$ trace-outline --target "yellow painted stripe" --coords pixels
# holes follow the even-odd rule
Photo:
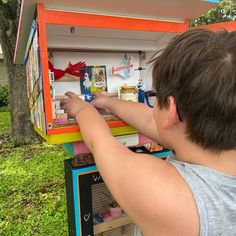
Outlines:
[[[59,134],[51,135],[49,136],[45,134],[40,130],[36,127],[34,127],[36,132],[49,143],[52,144],[60,144],[64,143],[80,141],[83,140],[80,132],[69,133],[63,134]],[[112,135],[115,136],[132,134],[139,133],[134,128],[127,126],[123,126],[119,127],[111,128]]]

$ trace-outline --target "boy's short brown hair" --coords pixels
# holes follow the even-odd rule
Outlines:
[[[157,93],[158,104],[161,108],[168,105],[167,100],[167,96],[174,96],[178,110],[183,117],[187,124],[187,129],[186,134],[191,141],[200,145],[204,148],[208,148],[217,151],[229,150],[236,149],[236,31],[231,32],[223,31],[215,33],[209,30],[203,29],[192,29],[172,39],[166,49],[158,56],[153,61],[153,83]]]

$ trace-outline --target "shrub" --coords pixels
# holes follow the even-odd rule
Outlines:
[[[8,98],[9,94],[8,87],[7,85],[0,85],[0,107],[8,106],[9,102],[8,103]]]

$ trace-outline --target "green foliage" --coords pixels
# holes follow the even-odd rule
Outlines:
[[[7,106],[3,106],[5,107],[0,107],[0,112],[8,112],[9,111],[9,107]],[[1,128],[0,127],[0,129],[1,129]]]
[[[193,20],[190,24],[190,26],[204,25],[223,22],[229,21],[236,20],[236,0],[221,0],[217,7],[209,11],[208,12],[197,19]]]
[[[3,111],[5,112],[0,112],[0,135],[6,133],[8,133],[10,128],[10,116],[9,112],[5,111],[7,112]]]
[[[65,192],[64,173],[64,159],[70,158],[69,154],[60,146],[53,146],[46,143],[29,145],[15,148],[11,143],[3,144],[1,138],[5,135],[0,135],[0,224],[0,235],[9,236],[27,236],[31,235],[38,236],[68,236],[68,232]],[[9,128],[9,112],[0,112],[0,132],[7,132]]]
[[[7,85],[0,85],[0,107],[8,106],[9,102],[8,104],[8,98],[9,94]]]
[[[53,146],[45,143],[14,148],[9,144],[4,146],[4,149],[0,149],[0,197],[1,201],[0,212],[1,219],[0,228],[0,235],[20,235],[29,235],[40,236],[44,235],[57,236],[67,235],[67,219],[65,193],[64,172],[63,160],[69,156],[60,146]]]

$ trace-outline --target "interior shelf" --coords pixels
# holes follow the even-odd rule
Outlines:
[[[94,234],[98,234],[106,231],[120,227],[126,225],[131,224],[133,223],[131,219],[127,216],[124,216],[117,218],[110,221],[101,223],[94,225]]]

